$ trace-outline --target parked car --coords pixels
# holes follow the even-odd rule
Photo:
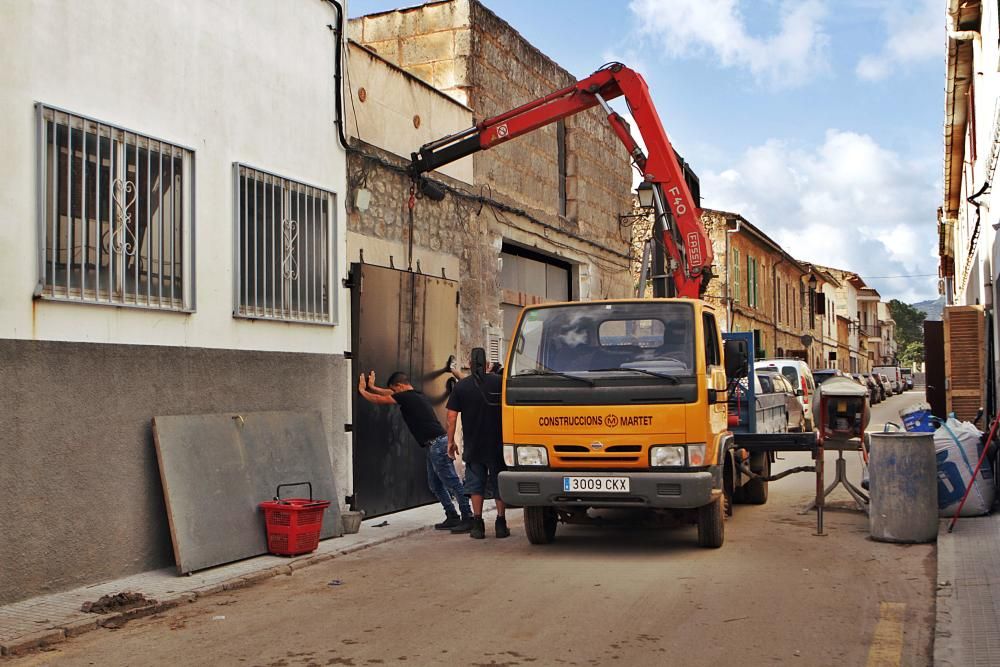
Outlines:
[[[812,371],[806,362],[799,359],[788,358],[758,360],[755,364],[755,370],[770,370],[780,372],[787,380],[799,402],[805,418],[805,430],[813,430],[812,399],[816,386]]]
[[[813,371],[813,376],[816,384],[819,385],[825,381],[833,377],[841,377],[846,376],[844,372],[838,369],[825,369],[821,370],[817,370]]]
[[[786,418],[786,430],[798,432],[805,430],[807,425],[805,411],[796,394],[795,390],[785,376],[780,372],[764,369],[757,369],[755,374],[759,381],[762,392],[766,394],[785,394]]]
[[[870,405],[874,403],[873,392],[872,388],[868,384],[868,382],[864,375],[859,373],[854,373],[851,377],[861,386],[865,388],[868,392],[869,403]]]
[[[894,390],[893,385],[889,378],[886,374],[879,374],[887,397],[894,395],[892,394],[899,393]]]
[[[877,404],[884,400],[884,394],[880,384],[876,381],[875,377],[871,374],[866,373],[861,375],[865,380],[866,384],[869,388],[870,394],[870,404]]]
[[[900,372],[905,385],[905,390],[912,390],[914,386],[914,382],[912,369],[908,368],[901,368]]]
[[[904,383],[903,381],[900,367],[896,366],[877,366],[872,369],[872,372],[886,376],[893,388],[893,393],[897,394],[903,392]]]

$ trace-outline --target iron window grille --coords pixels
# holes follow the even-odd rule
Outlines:
[[[39,284],[35,296],[46,299],[191,312],[194,308],[193,229],[193,152],[187,148],[114,125],[42,104],[36,104],[38,153]]]
[[[238,163],[234,167],[235,176],[236,214],[235,275],[234,316],[240,317],[325,324],[335,324],[333,316],[336,295],[330,289],[334,257],[333,219],[336,195],[330,191],[295,181]]]

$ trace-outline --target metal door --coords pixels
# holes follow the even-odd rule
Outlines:
[[[400,370],[408,374],[415,388],[425,393],[434,403],[440,420],[445,424],[445,402],[448,390],[448,361],[456,353],[458,340],[457,282],[388,268],[354,263],[351,274],[352,294],[352,343],[354,379],[370,370],[375,370],[377,384],[384,387],[391,373]],[[371,405],[355,393],[353,425],[354,508],[364,510],[369,517],[411,508],[436,501],[427,486],[426,453],[412,437],[396,407]]]
[[[926,387],[925,392],[926,398],[931,407],[931,413],[941,418],[946,418],[946,402],[944,336],[944,321],[932,321],[928,320],[924,322],[925,378]]]

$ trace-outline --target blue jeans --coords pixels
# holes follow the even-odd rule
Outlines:
[[[464,495],[463,484],[457,474],[453,461],[448,455],[448,440],[445,434],[431,442],[427,449],[427,478],[429,487],[440,502],[448,515],[457,514],[452,498],[453,495],[458,501],[460,512],[463,517],[471,517],[472,513],[469,499]]]

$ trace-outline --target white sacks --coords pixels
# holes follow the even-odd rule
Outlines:
[[[973,424],[950,417],[934,434],[938,480],[938,498],[939,516],[952,518],[972,479],[973,473],[982,452],[981,446],[982,434]],[[988,460],[984,460],[983,464],[959,516],[975,516],[987,514],[992,506],[995,494],[992,471]]]

